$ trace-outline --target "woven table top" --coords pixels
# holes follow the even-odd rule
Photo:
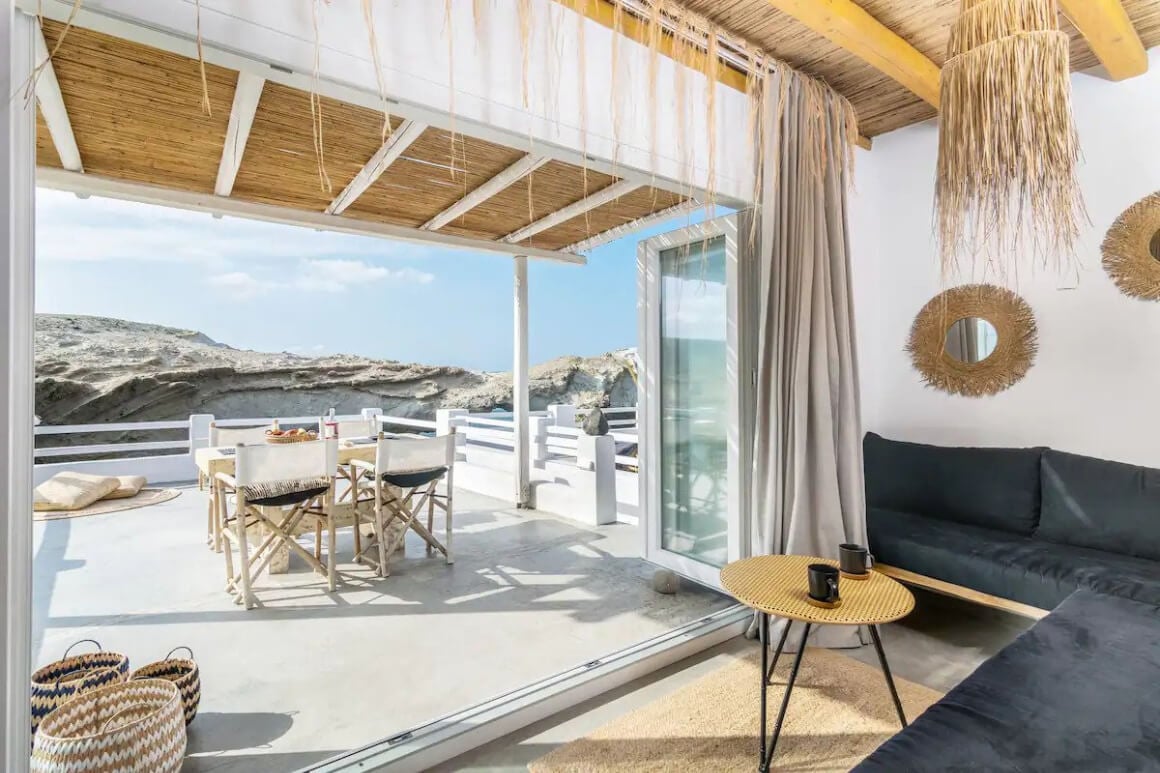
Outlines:
[[[838,587],[841,604],[833,609],[815,607],[808,602],[808,564],[823,563],[838,567],[838,561],[807,556],[789,555],[749,557],[726,565],[721,572],[721,582],[726,591],[746,606],[778,617],[819,624],[854,625],[875,625],[895,621],[908,615],[914,608],[914,597],[902,584],[877,572],[871,571],[868,579],[855,581],[841,576]]]

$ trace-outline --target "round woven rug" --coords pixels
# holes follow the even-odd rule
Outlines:
[[[531,773],[685,773],[689,771],[736,771],[750,773],[757,768],[759,693],[759,649],[654,702],[613,721],[588,736],[560,747],[529,765]],[[772,770],[822,772],[848,771],[901,729],[881,671],[833,651],[810,647],[805,654],[787,712],[785,725],[773,760]],[[895,676],[896,687],[910,721],[943,696],[939,693]],[[783,655],[769,691],[771,729],[794,658]]]
[[[143,488],[135,497],[121,499],[101,500],[88,507],[71,511],[34,511],[34,521],[42,521],[81,517],[106,514],[146,507],[169,501],[180,495],[181,490],[170,488]]]

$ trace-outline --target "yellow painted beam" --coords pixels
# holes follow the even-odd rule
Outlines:
[[[1059,5],[1064,13],[1084,36],[1093,51],[1113,80],[1123,80],[1143,74],[1148,70],[1148,58],[1142,42],[1120,0],[1060,0]]]
[[[633,41],[649,46],[649,22],[626,12],[622,13],[618,30],[614,4],[605,0],[555,0],[560,4],[608,28],[619,32]],[[747,76],[722,59],[717,70],[717,77],[719,82],[743,93],[747,92]],[[670,58],[674,58],[675,42],[672,36],[667,33],[661,35],[658,44],[659,53]],[[706,53],[700,50],[685,52],[685,60],[690,66],[703,72]],[[872,146],[871,139],[859,135],[857,145],[869,151]]]
[[[858,57],[899,83],[933,106],[939,107],[940,68],[934,62],[851,0],[766,0],[770,6],[794,18],[815,32]],[[1075,0],[1082,3],[1090,0]]]

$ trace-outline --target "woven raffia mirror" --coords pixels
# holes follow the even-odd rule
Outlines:
[[[1125,211],[1111,227],[1102,246],[1103,266],[1118,288],[1126,295],[1147,300],[1160,300],[1160,191],[1141,200]]]
[[[1037,329],[1032,310],[1021,297],[1007,289],[992,285],[976,284],[953,288],[936,296],[924,306],[915,319],[907,346],[913,364],[929,386],[950,393],[973,397],[995,394],[1006,389],[1022,379],[1032,365],[1037,349]]]

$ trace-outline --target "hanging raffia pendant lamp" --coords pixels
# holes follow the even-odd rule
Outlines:
[[[980,262],[994,281],[1016,276],[1025,257],[1060,274],[1074,265],[1074,251],[1085,212],[1076,172],[1080,152],[1072,112],[1068,34],[1059,30],[1056,0],[961,0],[960,14],[951,30],[947,61],[942,70],[938,172],[936,186],[937,233],[944,277],[964,267],[973,274]]]

